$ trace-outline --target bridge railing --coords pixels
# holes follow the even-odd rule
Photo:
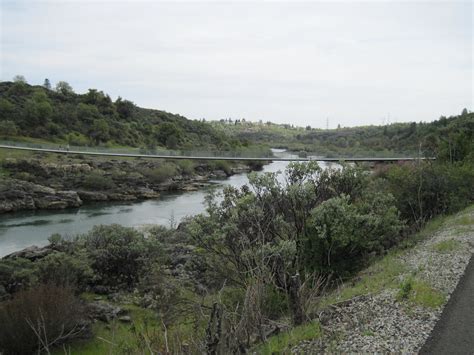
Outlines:
[[[208,157],[247,158],[272,158],[273,154],[272,151],[259,149],[255,150],[250,149],[231,151],[191,150],[171,150],[160,148],[133,148],[123,147],[83,146],[74,146],[66,144],[57,143],[33,142],[22,142],[7,140],[0,140],[0,145],[29,148],[74,151],[97,153],[135,154],[146,155],[157,155],[173,157],[179,156],[200,157]]]

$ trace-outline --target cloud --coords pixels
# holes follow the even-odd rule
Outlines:
[[[306,2],[302,3],[260,2],[227,3],[213,2],[115,2],[111,1],[15,2],[2,1],[1,79],[8,80],[16,74],[24,74],[30,82],[41,83],[46,76],[54,81],[67,80],[79,92],[94,86],[116,96],[127,97],[140,105],[180,113],[191,118],[219,119],[226,117],[268,120],[323,127],[328,116],[333,125],[379,124],[388,113],[399,120],[433,120],[440,116],[458,113],[464,107],[472,108],[472,3],[344,2]]]

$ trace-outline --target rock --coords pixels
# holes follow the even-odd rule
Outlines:
[[[132,320],[130,316],[120,316],[118,319],[119,321],[127,323],[130,323]]]
[[[25,181],[13,179],[5,179],[0,182],[0,213],[11,212],[22,210],[47,209],[63,209],[69,207],[78,207],[82,205],[82,201],[76,192],[72,191],[58,191],[51,188]]]
[[[228,176],[228,174],[222,170],[216,170],[210,175],[214,178],[227,178]]]
[[[147,188],[138,188],[135,193],[138,198],[147,199],[152,199],[157,198],[160,196],[159,192],[157,192],[151,189]]]
[[[134,194],[122,193],[110,193],[108,194],[108,198],[109,200],[118,201],[132,201],[137,199],[137,196],[133,195]]]
[[[81,191],[77,191],[77,193],[82,200],[85,201],[107,201],[109,197],[105,194],[101,192],[93,191],[87,191],[79,190]]]
[[[42,247],[41,248],[36,246],[31,246],[24,249],[5,256],[4,255],[4,259],[8,259],[23,258],[33,261],[43,258],[48,255],[55,252],[55,250],[51,249],[50,246]]]
[[[104,295],[108,294],[110,291],[108,287],[100,285],[97,285],[93,287],[92,290],[94,293]]]
[[[87,307],[87,311],[90,317],[94,319],[100,320],[104,322],[109,322],[113,319],[119,317],[117,316],[123,312],[121,308],[102,301],[94,301],[96,302],[89,303]]]
[[[186,192],[197,191],[198,189],[199,188],[193,185],[184,185],[181,189],[181,190]]]

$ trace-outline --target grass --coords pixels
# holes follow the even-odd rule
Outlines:
[[[373,331],[369,330],[365,330],[362,334],[365,336],[374,336],[375,334]]]
[[[411,248],[420,242],[429,238],[433,236],[437,232],[451,220],[452,216],[440,215],[428,221],[421,230],[402,241],[399,246],[400,249],[406,249]]]
[[[133,321],[132,323],[123,323],[116,319],[107,324],[103,322],[99,321],[93,324],[92,329],[94,335],[92,339],[80,340],[70,343],[66,350],[73,354],[96,355],[103,354],[114,354],[122,352],[126,352],[126,349],[135,344],[138,337],[134,334],[136,330],[141,333],[161,331],[161,327],[157,316],[153,311],[145,309],[132,305],[122,305],[121,307],[126,310],[128,315],[130,315]],[[98,295],[92,294],[84,294],[82,297],[87,300],[91,301]],[[64,349],[58,349],[53,353],[58,354],[64,353]]]
[[[115,303],[100,295],[105,302],[119,306],[126,311],[127,315],[131,317],[132,323],[121,322],[117,318],[107,324],[101,321],[95,322],[92,327],[93,338],[78,340],[69,343],[65,349],[58,348],[52,353],[58,355],[66,352],[71,354],[90,355],[115,354],[138,354],[167,353],[166,348],[168,343],[170,353],[182,353],[186,347],[191,353],[197,353],[193,343],[196,334],[205,330],[206,323],[195,323],[193,317],[179,320],[172,325],[165,326],[157,311],[140,307],[132,304]],[[99,295],[92,293],[83,293],[80,298],[90,302],[95,300]],[[200,339],[205,335],[199,334]]]
[[[411,304],[417,305],[428,308],[437,308],[441,306],[445,303],[446,299],[446,295],[439,291],[432,288],[427,282],[418,280],[410,276],[406,279],[400,284],[399,291],[396,298],[400,301],[406,300]]]
[[[295,327],[289,331],[270,337],[266,342],[255,349],[257,354],[281,354],[290,353],[291,348],[303,341],[308,340],[312,340],[318,338],[322,335],[322,329],[319,323],[315,321],[310,323]]]
[[[450,240],[445,240],[438,243],[433,246],[433,250],[440,253],[448,253],[457,250],[461,248],[461,244],[459,241],[452,239],[448,239]]]
[[[432,288],[427,282],[415,280],[412,287],[412,291],[408,299],[415,304],[425,307],[432,308],[438,308],[444,304],[446,300],[446,296],[442,293]]]
[[[406,268],[397,258],[399,252],[395,251],[376,261],[368,268],[357,275],[352,281],[345,284],[340,288],[324,298],[319,306],[323,308],[326,306],[351,299],[357,296],[369,294],[377,293],[386,288],[396,288],[399,283],[399,278],[406,270]]]

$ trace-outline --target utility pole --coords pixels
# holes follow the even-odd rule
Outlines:
[[[326,130],[329,130],[329,119],[327,116],[326,121]]]

